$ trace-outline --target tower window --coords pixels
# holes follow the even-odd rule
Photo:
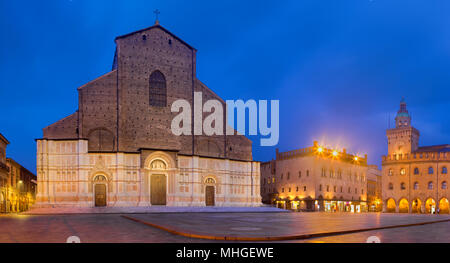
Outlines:
[[[433,167],[429,167],[428,170],[428,174],[433,174],[434,172],[434,171]]]
[[[414,174],[417,175],[419,174],[419,169],[416,167],[414,170]]]
[[[447,174],[447,167],[442,167],[442,174]]]
[[[432,190],[433,188],[433,182],[429,182],[428,185],[428,190]]]

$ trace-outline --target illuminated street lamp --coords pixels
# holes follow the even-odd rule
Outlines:
[[[323,147],[320,147],[316,150],[320,153],[324,152],[323,151]]]
[[[338,155],[338,153],[335,149],[332,153],[333,157],[337,157]]]

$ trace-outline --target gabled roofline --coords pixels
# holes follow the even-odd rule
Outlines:
[[[196,49],[171,32],[160,25],[159,24],[155,24],[155,25],[139,30],[123,35],[115,37],[115,41],[119,39],[127,37],[132,35],[138,33],[155,28],[158,28],[164,31],[182,43],[191,49],[195,51],[197,51],[197,49]]]
[[[5,144],[10,144],[10,142],[5,138],[7,137],[4,137],[0,132],[0,139],[1,139],[7,143]]]
[[[81,86],[76,89],[79,90],[80,90],[92,83],[97,81],[117,71],[117,69],[114,69],[94,79],[89,81]]]
[[[65,117],[60,119],[45,127],[42,129],[46,129],[48,128],[56,123],[63,121],[73,116],[74,115],[79,113],[79,112],[78,108],[75,112]]]

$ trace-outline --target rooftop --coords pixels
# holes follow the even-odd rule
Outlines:
[[[11,143],[0,133],[0,140],[2,140],[7,144]]]
[[[414,152],[412,153],[432,152],[450,152],[450,145],[448,144],[443,144],[443,145],[425,146],[420,147]]]
[[[341,150],[327,148],[323,146],[319,145],[318,141],[314,141],[313,147],[309,147],[285,152],[278,152],[278,148],[276,154],[276,159],[279,160],[292,158],[302,156],[316,156],[324,158],[328,158],[334,160],[347,162],[358,165],[367,165],[367,155],[364,155],[364,157],[356,155],[356,154],[348,154],[345,148]]]

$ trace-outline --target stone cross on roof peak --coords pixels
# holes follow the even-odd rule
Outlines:
[[[157,9],[156,8],[153,12],[155,15],[156,19],[155,20],[155,24],[158,25],[159,23],[158,17],[160,13],[161,12]]]

